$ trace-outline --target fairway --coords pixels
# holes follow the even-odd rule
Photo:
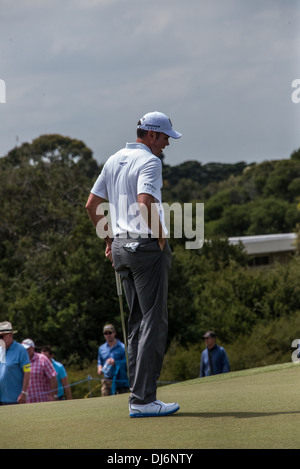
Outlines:
[[[300,368],[297,364],[290,363],[281,365],[271,366],[188,381],[159,388],[158,398],[167,402],[178,401],[181,408],[177,414],[167,417],[158,418],[130,419],[128,413],[128,395],[124,395],[67,401],[0,407],[1,436],[0,449],[172,449],[298,449],[300,445],[300,408],[299,385]]]

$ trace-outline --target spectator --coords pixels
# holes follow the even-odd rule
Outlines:
[[[200,372],[200,377],[202,377],[224,373],[229,372],[230,368],[229,361],[226,352],[224,348],[216,344],[216,334],[212,331],[208,331],[204,334],[203,339],[205,340],[206,348],[202,353],[201,357]]]
[[[50,346],[44,346],[41,350],[42,354],[49,358],[52,363],[54,368],[57,373],[57,383],[58,387],[57,392],[57,399],[62,400],[66,399],[68,400],[72,399],[72,395],[66,371],[62,363],[58,362],[59,361],[54,360],[54,355]]]
[[[27,394],[30,378],[30,361],[28,355],[22,346],[14,340],[13,335],[18,331],[14,331],[11,322],[0,322],[0,339],[2,341],[2,353],[0,361],[0,405],[19,404],[26,403],[27,398]]]
[[[129,384],[128,382],[126,357],[124,344],[118,339],[116,337],[116,332],[115,328],[112,324],[108,324],[103,327],[103,332],[106,342],[98,348],[98,367],[97,371],[100,376],[103,372],[104,378],[101,391],[103,396],[107,396],[113,394],[119,394],[128,392]]]
[[[23,347],[27,350],[31,364],[31,371],[30,384],[28,390],[28,395],[27,402],[31,403],[53,401],[55,398],[57,387],[57,380],[56,378],[57,374],[50,360],[45,355],[35,352],[35,343],[30,339],[25,339],[22,343]]]

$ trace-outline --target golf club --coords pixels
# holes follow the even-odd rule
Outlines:
[[[121,278],[119,274],[115,271],[116,283],[117,288],[117,292],[119,299],[122,327],[123,333],[123,337],[125,348],[127,366],[127,370],[129,370],[128,365],[128,361],[127,342],[127,338],[125,324],[124,312],[123,308],[122,295],[122,287]]]

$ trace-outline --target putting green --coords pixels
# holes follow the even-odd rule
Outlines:
[[[76,400],[0,407],[1,436],[0,449],[203,449],[250,449],[255,448],[276,449],[298,449],[300,445],[300,408],[299,387],[300,365],[292,363],[281,365],[271,366],[188,381],[161,387],[158,393],[158,398],[167,402],[178,401],[181,407],[179,412],[169,417],[130,419],[128,412],[128,395],[124,395]]]

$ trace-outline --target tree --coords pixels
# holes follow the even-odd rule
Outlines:
[[[12,150],[6,157],[0,159],[0,306],[5,315],[4,319],[10,320],[20,332],[19,340],[29,336],[40,346],[50,342],[58,358],[82,364],[95,359],[103,324],[107,321],[113,322],[120,332],[121,322],[113,267],[104,255],[104,241],[98,238],[85,210],[85,204],[91,187],[100,170],[90,151],[83,142],[57,135],[45,135]],[[274,266],[266,271],[252,271],[247,268],[247,257],[241,246],[233,246],[228,243],[227,236],[292,231],[296,225],[300,226],[300,212],[295,208],[299,197],[297,169],[299,162],[291,160],[281,166],[275,161],[252,166],[241,172],[242,167],[224,167],[220,164],[203,165],[191,162],[169,169],[168,190],[171,195],[187,201],[203,190],[207,214],[205,237],[209,239],[200,250],[184,250],[184,240],[170,239],[173,256],[169,287],[169,343],[178,344],[186,350],[190,343],[197,344],[204,330],[214,328],[225,343],[235,340],[239,334],[248,335],[254,330],[254,324],[264,324],[283,315],[287,317],[298,314],[300,300],[298,255],[288,266]],[[224,173],[236,170],[238,174],[224,180]],[[290,199],[283,197],[287,189]],[[281,174],[287,185],[282,184]],[[268,195],[263,191],[267,186]],[[125,315],[127,307],[124,299]],[[178,182],[171,183],[172,178]]]
[[[287,160],[277,161],[273,171],[269,175],[264,188],[263,193],[266,198],[271,196],[293,202],[295,196],[295,187],[293,191],[293,181],[298,180],[299,182],[300,174],[300,160]],[[298,185],[298,193],[296,193],[299,196],[300,193]]]
[[[119,310],[116,295],[112,295],[113,281],[100,293],[104,277],[114,279],[111,265],[105,264],[103,242],[97,238],[85,212],[85,205],[92,182],[82,170],[83,162],[92,161],[91,151],[80,141],[59,136],[42,136],[30,144],[25,144],[11,152],[1,160],[0,171],[0,195],[3,202],[0,208],[0,252],[1,256],[0,273],[1,289],[6,291],[6,310],[12,321],[18,323],[23,334],[31,336],[39,345],[49,341],[62,353],[66,351],[86,357],[93,352],[88,344],[97,340],[101,326],[107,318],[101,317],[101,313],[113,315]],[[88,168],[96,167],[93,163]]]
[[[299,161],[300,159],[300,148],[297,150],[293,151],[290,157],[293,160],[295,160]]]
[[[56,134],[45,134],[35,139],[30,143],[23,143],[20,147],[16,147],[10,151],[6,157],[1,160],[1,165],[17,167],[30,164],[34,165],[40,162],[49,163],[59,162],[67,166],[75,165],[88,176],[93,177],[99,170],[97,162],[93,159],[92,152],[81,140],[74,139]]]

